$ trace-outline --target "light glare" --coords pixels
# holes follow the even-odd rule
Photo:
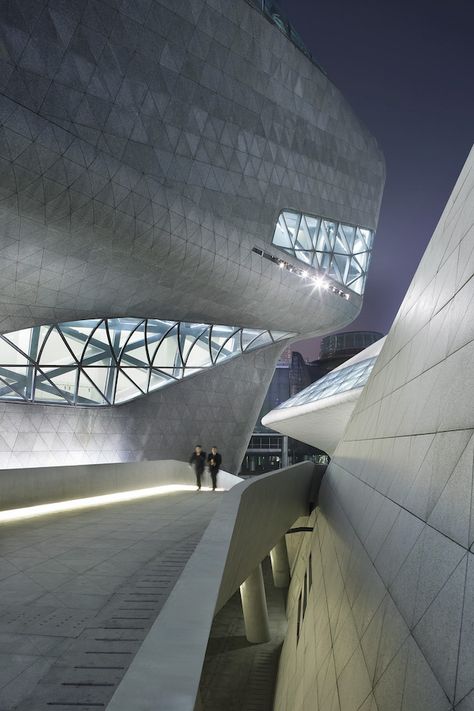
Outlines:
[[[172,484],[135,490],[125,491],[91,497],[44,504],[8,510],[0,511],[0,523],[6,523],[58,513],[73,511],[116,503],[125,502],[183,491],[195,491],[197,486],[185,484]],[[212,491],[211,487],[202,487],[201,491]],[[218,487],[217,491],[225,491]]]

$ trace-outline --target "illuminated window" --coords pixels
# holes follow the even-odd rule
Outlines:
[[[349,225],[319,217],[285,210],[280,215],[276,225],[272,243],[308,266],[323,272],[330,278],[359,294],[363,295],[373,241],[373,232],[368,229]]]
[[[244,352],[253,350],[293,336],[285,332],[253,330],[221,325],[200,324],[152,319],[116,318],[112,319],[95,319],[35,327],[0,336],[0,400],[24,400],[47,404],[90,406],[113,405],[129,401],[203,370],[214,366]]]

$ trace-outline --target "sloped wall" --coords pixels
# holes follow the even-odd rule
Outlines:
[[[302,547],[289,599],[290,628],[282,653],[275,705],[276,710],[347,711],[472,711],[474,707],[474,576],[472,496],[474,427],[474,150],[461,174],[405,298],[368,383],[359,400],[344,437],[324,478],[315,530]],[[296,638],[297,603],[304,571],[308,569],[310,552],[312,560],[312,584],[298,642]]]
[[[280,354],[287,342],[281,342],[237,357],[124,405],[105,407],[48,406],[36,404],[0,402],[0,469],[126,462],[149,460],[174,460],[187,461],[195,444],[201,443],[207,452],[214,443],[223,455],[223,468],[232,473],[238,473],[246,448]]]

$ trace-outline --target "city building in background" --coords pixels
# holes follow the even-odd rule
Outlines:
[[[335,333],[324,337],[321,341],[318,359],[309,362],[308,364],[310,371],[311,382],[317,380],[383,337],[383,334],[375,331],[349,331],[347,332]]]

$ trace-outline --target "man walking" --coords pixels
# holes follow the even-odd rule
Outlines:
[[[217,477],[222,461],[222,456],[217,452],[217,447],[211,447],[211,453],[209,454],[207,459],[211,476],[213,488],[213,492],[216,490],[217,482]]]
[[[206,458],[206,453],[202,449],[200,445],[196,445],[193,453],[189,461],[190,465],[194,468],[196,478],[197,490],[201,490],[201,480],[204,470]]]

